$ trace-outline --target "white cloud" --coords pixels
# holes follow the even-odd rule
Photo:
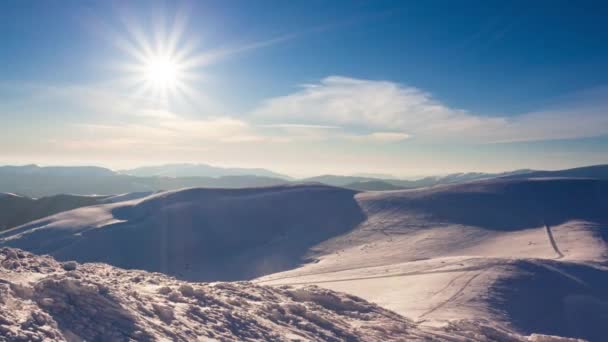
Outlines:
[[[286,150],[312,142],[325,142],[328,147],[332,141],[351,142],[356,149],[358,144],[389,144],[409,140],[449,143],[456,142],[478,143],[509,142],[590,137],[608,134],[608,117],[605,105],[586,106],[578,105],[508,117],[489,117],[449,107],[441,103],[424,91],[392,82],[363,80],[341,77],[328,77],[315,84],[306,85],[289,95],[269,99],[256,109],[243,115],[217,115],[218,111],[206,110],[197,113],[171,111],[148,99],[131,96],[105,86],[30,87],[25,89],[32,94],[22,102],[28,103],[28,116],[34,116],[38,110],[41,117],[58,117],[56,122],[40,123],[42,131],[39,137],[24,137],[16,130],[5,132],[6,139],[19,139],[21,148],[39,148],[39,141],[46,141],[58,149],[62,147],[70,151],[130,151],[161,150],[169,154],[173,151],[201,151],[237,148],[259,144],[293,144],[282,148]],[[19,127],[31,127],[25,120]],[[54,109],[60,112],[56,114],[48,112]]]
[[[369,134],[359,135],[353,135],[345,136],[345,138],[355,141],[364,142],[396,142],[405,140],[411,137],[407,134],[399,132],[374,132]]]
[[[253,111],[253,115],[256,119],[268,122],[279,121],[305,126],[312,125],[340,126],[347,130],[353,129],[372,131],[397,131],[405,137],[434,141],[460,141],[480,143],[525,141],[580,138],[608,134],[608,117],[604,108],[538,112],[513,116],[493,117],[476,114],[463,110],[451,108],[434,99],[430,94],[415,88],[387,81],[375,81],[333,76],[322,79],[319,83],[304,85],[301,90],[288,95],[274,98],[264,101],[261,106]]]
[[[341,127],[337,126],[320,125],[304,124],[292,124],[285,123],[283,124],[271,124],[259,125],[259,127],[270,128],[279,128],[290,129],[295,128],[293,129],[298,129],[302,128],[303,129],[337,129]]]
[[[231,143],[254,142],[273,141],[273,138],[258,134],[249,124],[244,121],[227,117],[216,117],[201,119],[189,119],[173,115],[175,116],[149,117],[144,122],[125,124],[77,124],[73,125],[75,132],[79,132],[79,137],[85,141],[84,137],[94,137],[85,140],[94,140],[103,145],[115,148],[124,148],[149,146],[154,147],[161,145],[168,147],[174,146],[176,150],[205,148],[220,143]],[[67,147],[75,148],[79,145],[73,144],[74,139],[67,139]],[[62,140],[55,140],[56,145]]]

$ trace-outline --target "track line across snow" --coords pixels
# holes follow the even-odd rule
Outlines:
[[[558,255],[557,259],[560,259],[564,257],[564,255],[560,250],[556,242],[551,229],[549,225],[545,223],[545,229],[552,247],[554,250]]]

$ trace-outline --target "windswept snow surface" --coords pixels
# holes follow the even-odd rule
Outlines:
[[[103,264],[78,264],[74,262],[60,263],[47,256],[36,256],[18,249],[2,248],[0,254],[0,341],[393,341],[559,341],[547,336],[521,336],[497,329],[481,320],[477,322],[456,322],[444,328],[425,327],[392,312],[354,296],[315,287],[265,287],[246,282],[224,283],[188,283],[157,273],[124,270]]]
[[[484,317],[503,329],[524,334],[541,333],[603,341],[608,334],[608,279],[606,237],[608,217],[608,182],[589,179],[536,179],[532,180],[496,180],[416,190],[360,193],[356,198],[368,219],[350,233],[337,237],[315,247],[309,256],[316,261],[291,271],[266,276],[258,280],[261,285],[315,285],[356,295],[395,311],[424,325],[441,326],[456,320]]]
[[[499,179],[421,189],[362,193],[320,185],[300,185],[250,189],[191,189],[161,193],[134,200],[78,209],[43,219],[0,234],[0,245],[22,248],[40,254],[48,253],[61,260],[98,261],[122,267],[158,271],[189,280],[254,280],[260,285],[307,287],[313,285],[358,296],[410,319],[421,329],[440,329],[435,331],[488,329],[503,334],[489,339],[498,341],[528,337],[540,341],[549,340],[539,334],[603,341],[608,334],[608,273],[607,266],[608,180],[551,178],[547,179]],[[478,336],[463,340],[481,340]],[[449,340],[448,334],[439,340]]]

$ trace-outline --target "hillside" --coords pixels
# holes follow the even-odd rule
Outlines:
[[[602,318],[608,315],[608,251],[606,247],[608,215],[608,181],[596,179],[543,178],[539,179],[496,179],[419,189],[359,193],[349,190],[321,185],[299,185],[249,189],[192,189],[164,192],[133,200],[77,209],[42,219],[0,234],[1,245],[21,248],[40,254],[49,254],[61,260],[96,261],[122,267],[158,271],[183,279],[212,281],[254,279],[257,284],[277,286],[317,286],[358,296],[410,319],[420,328],[449,327],[458,322],[480,326],[479,317],[497,331],[520,337],[537,333],[600,341],[608,332]]]
[[[251,189],[190,189],[160,193],[132,201],[112,203],[69,211],[21,226],[0,234],[1,244],[28,250],[38,254],[50,254],[61,260],[68,260],[105,262],[116,266],[162,272],[186,279],[203,280],[242,280],[292,268],[300,264],[309,248],[329,238],[347,232],[363,221],[364,217],[353,197],[354,191],[318,185],[302,185]]]
[[[586,179],[545,179],[541,180],[496,180],[415,190],[361,193],[354,196],[368,219],[349,233],[335,238],[314,247],[308,257],[315,261],[290,271],[264,276],[257,283],[269,285],[318,285],[329,289],[350,293],[372,301],[423,324],[442,326],[456,320],[484,317],[506,330],[522,334],[539,333],[600,341],[608,334],[608,329],[600,318],[608,315],[608,294],[603,290],[608,283],[607,250],[608,196],[606,181]]]
[[[61,212],[81,207],[93,205],[100,203],[105,199],[102,197],[66,195],[59,195],[34,199],[13,194],[4,193],[0,193],[0,231]]]
[[[398,341],[443,341],[562,341],[558,338],[537,335],[525,336],[510,333],[496,328],[488,321],[455,322],[444,328],[436,328],[420,325],[392,312],[353,296],[316,287],[278,288],[255,285],[247,282],[229,283],[188,283],[156,273],[123,270],[102,264],[78,264],[74,262],[59,263],[48,256],[40,257],[20,250],[0,248],[0,334],[0,338],[12,341],[96,341],[101,340],[124,341],[192,341],[196,340],[225,341]]]

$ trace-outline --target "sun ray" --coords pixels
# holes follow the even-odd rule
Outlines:
[[[197,79],[193,65],[188,63],[195,48],[190,42],[183,42],[187,17],[179,12],[171,22],[171,27],[167,30],[167,20],[158,20],[153,27],[152,35],[144,34],[145,30],[135,21],[125,17],[123,21],[126,25],[128,37],[117,37],[115,43],[133,59],[127,64],[119,64],[118,68],[127,72],[129,76],[125,78],[136,90],[131,95],[138,97],[149,98],[162,106],[168,106],[172,98],[179,98],[178,93],[185,94],[181,89],[193,80]]]

